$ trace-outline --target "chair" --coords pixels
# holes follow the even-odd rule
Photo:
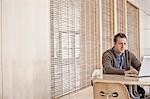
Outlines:
[[[132,99],[130,97],[127,89],[126,86],[120,83],[108,82],[94,82],[93,85],[94,99]]]

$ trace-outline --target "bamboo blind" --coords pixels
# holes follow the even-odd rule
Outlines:
[[[113,42],[114,28],[114,0],[101,0],[102,10],[102,48],[103,46],[102,51],[103,52],[108,49],[112,47],[113,46]]]
[[[140,49],[138,48],[140,48],[139,41],[139,28],[138,30],[139,26],[139,9],[135,7],[135,6],[128,2],[127,3],[127,28],[128,42],[128,49],[132,51],[139,59],[140,55],[140,52],[139,54]]]
[[[125,33],[126,28],[124,27],[126,26],[125,21],[125,0],[117,0],[117,33]]]
[[[69,93],[90,85],[90,80],[91,74],[94,68],[98,67],[100,63],[99,58],[100,51],[99,44],[100,44],[99,39],[99,29],[97,29],[99,24],[95,22],[99,21],[98,16],[98,8],[97,10],[98,5],[97,4],[98,0],[50,0],[50,31],[50,35],[51,59],[50,57],[51,63],[51,91],[52,99]]]

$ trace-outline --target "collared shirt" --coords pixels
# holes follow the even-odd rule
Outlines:
[[[118,54],[115,50],[114,50],[117,61],[117,69],[123,69],[123,61],[124,63],[123,53]]]
[[[116,57],[118,61],[117,65],[118,63],[118,69],[122,69],[123,65],[123,59],[124,61],[123,57],[123,53],[121,54],[116,54]]]

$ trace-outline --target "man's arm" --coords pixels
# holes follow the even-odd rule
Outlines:
[[[137,70],[131,66],[130,65],[130,70],[124,71],[125,74],[133,74],[138,75],[139,72]]]
[[[131,60],[131,64],[133,68],[134,68],[138,71],[139,71],[141,66],[141,62],[138,60],[134,54],[130,52]]]
[[[128,56],[130,63],[131,67],[130,65],[130,70],[128,70],[124,72],[126,74],[124,75],[129,74],[133,74],[138,75],[139,71],[138,73],[139,69],[140,71],[141,63],[132,52],[129,51],[128,53],[129,57]]]

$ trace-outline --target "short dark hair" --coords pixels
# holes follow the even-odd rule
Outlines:
[[[114,41],[116,44],[117,41],[118,36],[119,37],[122,38],[126,38],[127,39],[125,34],[123,33],[119,33],[115,35],[114,37]]]

